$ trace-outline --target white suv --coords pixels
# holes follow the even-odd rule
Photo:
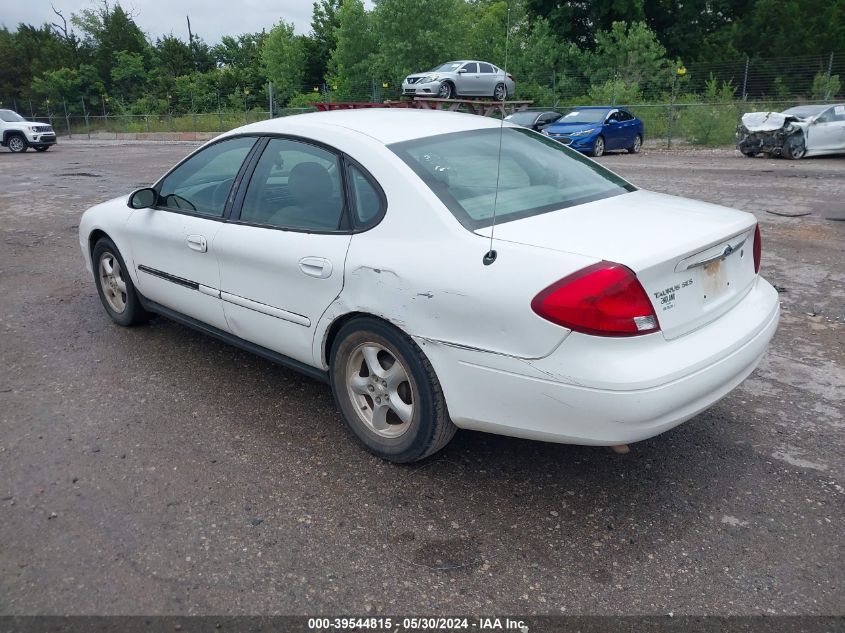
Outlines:
[[[37,151],[43,152],[56,143],[56,135],[52,127],[46,124],[28,121],[12,110],[0,109],[0,145],[9,147],[11,152],[24,152],[31,146]]]

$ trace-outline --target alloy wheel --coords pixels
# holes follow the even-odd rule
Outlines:
[[[102,255],[99,262],[99,271],[100,283],[105,299],[109,306],[115,313],[120,314],[126,309],[127,299],[127,287],[122,274],[122,270],[119,262],[113,254],[107,252]]]
[[[11,137],[8,142],[9,149],[13,152],[21,152],[25,150],[26,146],[25,142],[21,137],[16,135]]]
[[[366,342],[357,346],[350,354],[346,369],[346,384],[349,397],[355,407],[355,411],[359,418],[371,431],[384,438],[396,438],[407,431],[413,418],[415,395],[409,374],[395,354],[381,344],[373,342]]]

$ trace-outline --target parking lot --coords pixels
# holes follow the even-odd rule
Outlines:
[[[793,160],[745,159],[733,150],[654,150],[599,159],[638,186],[741,208],[756,214],[763,232],[763,274],[781,290],[783,314],[779,330],[761,367],[727,399],[680,427],[618,455],[606,449],[546,444],[462,431],[443,452],[422,463],[402,467],[380,461],[359,448],[341,423],[328,387],[160,318],[136,330],[117,327],[104,314],[79,252],[76,224],[86,207],[151,182],[194,147],[190,144],[65,141],[44,154],[0,152],[0,327],[0,614],[201,614],[377,614],[845,614],[845,162],[845,158]]]

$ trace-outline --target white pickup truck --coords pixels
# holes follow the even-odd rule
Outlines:
[[[0,145],[8,147],[13,152],[24,152],[30,147],[40,152],[46,151],[51,145],[56,144],[56,134],[51,126],[43,123],[28,121],[12,110],[0,109]]]

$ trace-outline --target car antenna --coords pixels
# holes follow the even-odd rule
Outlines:
[[[496,181],[494,196],[492,221],[490,235],[490,243],[488,251],[483,257],[483,263],[486,267],[490,265],[497,259],[497,253],[493,248],[493,244],[499,187],[501,162],[502,142],[505,114],[504,104],[507,94],[507,84],[504,82],[505,88],[502,92],[500,116],[500,129],[497,160]],[[503,71],[504,75],[503,82],[507,81],[507,75],[510,13],[510,6],[508,2],[505,45],[505,61]]]

